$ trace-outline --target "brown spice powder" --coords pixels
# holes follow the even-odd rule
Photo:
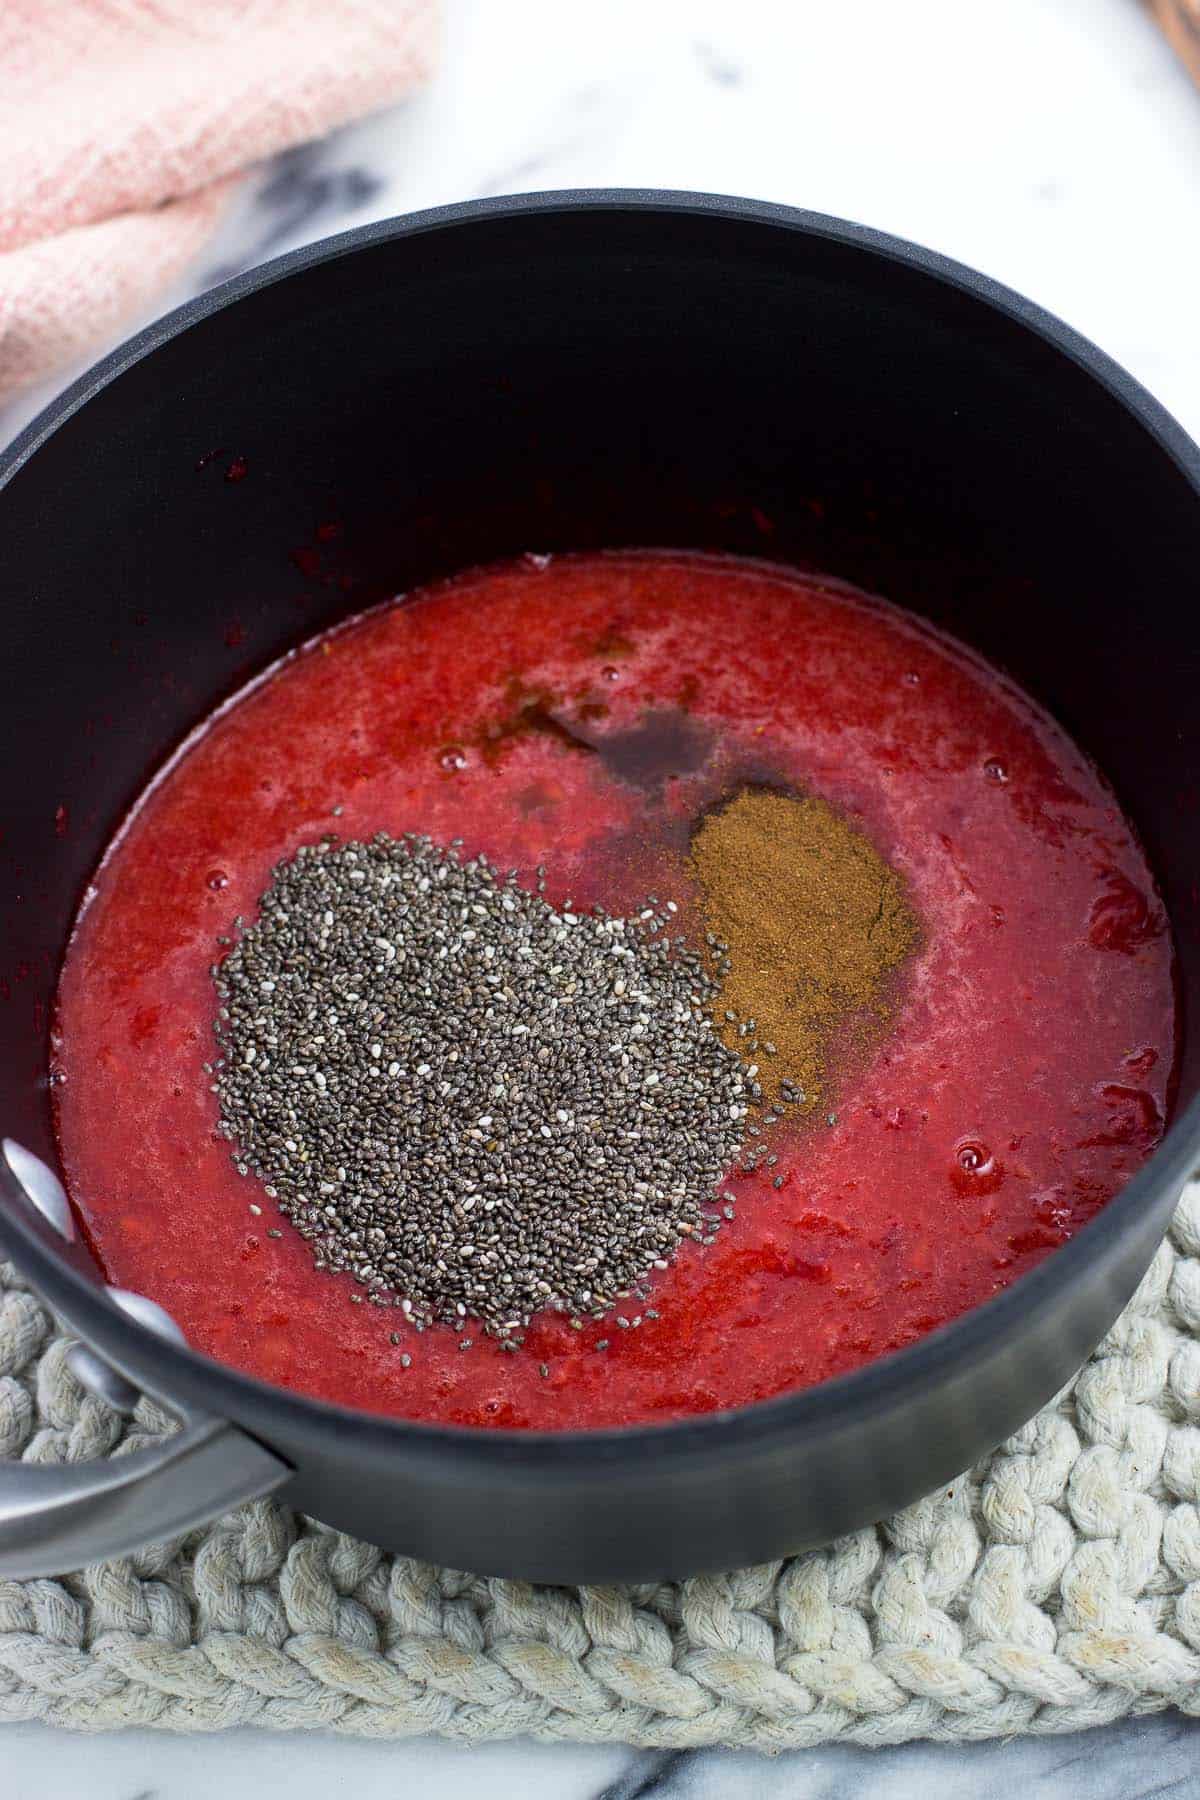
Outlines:
[[[817,1104],[828,1075],[827,1060],[836,1032],[880,1003],[886,978],[915,945],[919,929],[900,879],[863,834],[821,799],[744,788],[722,809],[704,817],[692,841],[691,867],[701,886],[706,927],[728,950],[714,955],[722,969],[721,1034],[727,1045],[745,1058],[749,1039],[738,1028],[752,1018],[764,1095],[774,1100],[785,1078],[803,1092],[808,1109]],[[774,1056],[761,1050],[768,1043],[775,1046]]]

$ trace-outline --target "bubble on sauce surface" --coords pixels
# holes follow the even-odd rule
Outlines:
[[[983,772],[986,779],[995,784],[1000,785],[1006,784],[1009,779],[1009,773],[1006,765],[997,758],[989,758],[983,765]]]
[[[972,1135],[959,1139],[954,1149],[949,1171],[952,1185],[962,1194],[983,1196],[995,1191],[1004,1179],[1003,1167],[988,1144],[980,1137]]]
[[[1060,1185],[1044,1191],[1035,1196],[1033,1207],[1035,1217],[1043,1224],[1060,1231],[1064,1237],[1068,1235],[1073,1219],[1073,1210],[1064,1188]]]

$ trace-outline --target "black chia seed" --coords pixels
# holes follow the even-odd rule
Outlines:
[[[689,1237],[705,1241],[706,1214],[742,1144],[751,1089],[745,1068],[711,1026],[716,989],[697,958],[660,931],[665,915],[646,908],[633,920],[555,908],[478,859],[466,862],[423,837],[379,835],[369,843],[324,840],[277,866],[254,921],[216,965],[219,1121],[237,1163],[276,1190],[278,1206],[311,1244],[317,1265],[352,1273],[376,1301],[398,1305],[414,1325],[478,1319],[489,1334],[508,1341],[540,1309],[598,1317]]]

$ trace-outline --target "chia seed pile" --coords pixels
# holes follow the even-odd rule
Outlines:
[[[211,971],[220,1000],[214,1080],[222,1130],[241,1173],[253,1173],[313,1247],[317,1267],[351,1272],[376,1304],[396,1304],[418,1326],[471,1319],[515,1349],[532,1314],[543,1308],[599,1316],[630,1294],[689,1237],[709,1242],[719,1225],[718,1186],[743,1145],[748,1107],[762,1095],[756,1072],[721,1042],[711,1019],[718,988],[680,936],[670,937],[674,905],[650,902],[634,920],[556,908],[525,888],[480,857],[468,861],[418,835],[363,842],[322,841],[277,866],[258,913]]]

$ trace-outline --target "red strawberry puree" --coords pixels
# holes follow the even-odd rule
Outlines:
[[[1100,1209],[1148,1154],[1163,1131],[1174,1053],[1172,951],[1164,912],[1135,835],[1096,770],[1032,701],[971,653],[884,603],[769,565],[664,552],[523,559],[471,574],[361,617],[301,650],[205,725],[143,799],[102,865],[68,953],[60,990],[58,1120],[68,1182],[109,1278],[163,1302],[199,1349],[248,1373],[356,1408],[472,1425],[571,1428],[671,1419],[801,1388],[907,1344],[1013,1281]],[[233,1169],[211,1089],[214,938],[253,910],[276,862],[333,829],[346,838],[416,829],[533,877],[544,863],[547,899],[628,911],[648,893],[675,898],[694,931],[696,898],[684,862],[696,813],[747,780],[800,788],[845,811],[903,876],[922,929],[884,1032],[840,1062],[816,1117],[776,1128],[777,1165],[729,1178],[737,1213],[709,1248],[687,1243],[638,1308],[658,1313],[635,1330],[541,1314],[516,1355],[478,1333],[469,1353],[444,1326],[417,1333],[397,1308],[350,1304],[351,1278],[314,1269],[311,1251],[256,1183]]]

